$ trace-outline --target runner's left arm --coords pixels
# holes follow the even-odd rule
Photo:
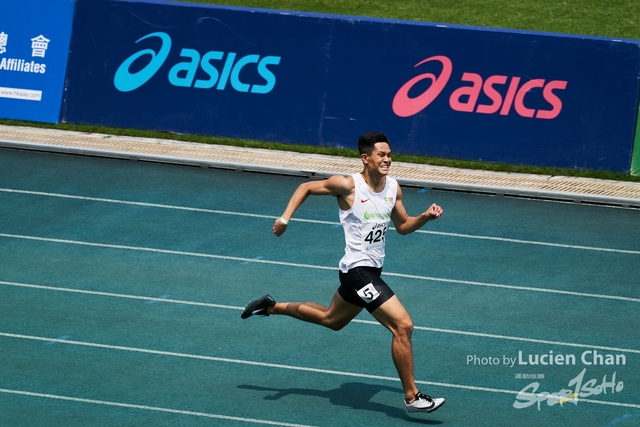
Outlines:
[[[417,216],[409,216],[407,213],[402,201],[402,191],[399,186],[396,198],[396,203],[392,212],[391,218],[398,233],[402,235],[409,234],[421,228],[428,222],[437,219],[442,215],[443,211],[441,207],[435,204],[433,204],[424,212]]]

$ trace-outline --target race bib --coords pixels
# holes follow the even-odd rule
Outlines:
[[[380,294],[374,286],[373,283],[369,283],[369,284],[362,288],[357,291],[357,293],[360,297],[363,300],[367,303],[369,303],[373,301],[380,296]]]
[[[367,223],[363,226],[362,233],[362,239],[361,243],[364,251],[381,248],[384,247],[385,242],[385,238],[386,232],[388,228],[388,222],[381,223]]]

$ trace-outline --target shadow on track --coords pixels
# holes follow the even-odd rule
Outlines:
[[[265,400],[277,400],[293,394],[298,395],[319,397],[328,399],[331,404],[343,406],[347,407],[351,409],[381,412],[390,417],[421,424],[434,425],[442,424],[442,421],[432,420],[428,420],[410,417],[403,408],[390,406],[370,401],[379,391],[390,391],[398,393],[401,397],[403,392],[400,388],[354,382],[348,383],[343,383],[339,388],[325,391],[313,389],[299,388],[294,388],[282,389],[249,385],[239,385],[238,388],[250,390],[275,392],[264,397]]]

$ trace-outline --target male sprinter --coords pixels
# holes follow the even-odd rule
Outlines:
[[[389,286],[382,280],[381,274],[385,253],[385,236],[391,220],[399,233],[403,235],[416,231],[430,221],[442,216],[443,209],[435,204],[416,217],[409,217],[402,202],[402,191],[396,180],[388,176],[391,159],[391,150],[387,136],[380,132],[369,132],[358,139],[358,149],[364,166],[362,172],[347,176],[335,175],[325,180],[302,183],[293,194],[283,214],[273,225],[273,233],[279,237],[286,231],[289,220],[309,195],[325,195],[336,196],[339,207],[339,217],[344,229],[346,244],[345,253],[339,264],[340,286],[335,294],[329,307],[313,302],[276,302],[269,294],[249,303],[240,316],[245,319],[253,315],[268,316],[272,314],[286,315],[294,318],[324,326],[337,331],[344,327],[365,308],[392,333],[392,357],[404,390],[406,411],[411,412],[433,412],[445,403],[444,398],[433,398],[420,392],[415,385],[411,336],[414,326],[411,317]]]

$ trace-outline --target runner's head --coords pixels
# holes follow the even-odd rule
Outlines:
[[[358,148],[360,155],[364,154],[371,155],[374,149],[376,143],[380,142],[384,142],[390,145],[387,137],[384,133],[377,131],[365,133],[358,140]]]

